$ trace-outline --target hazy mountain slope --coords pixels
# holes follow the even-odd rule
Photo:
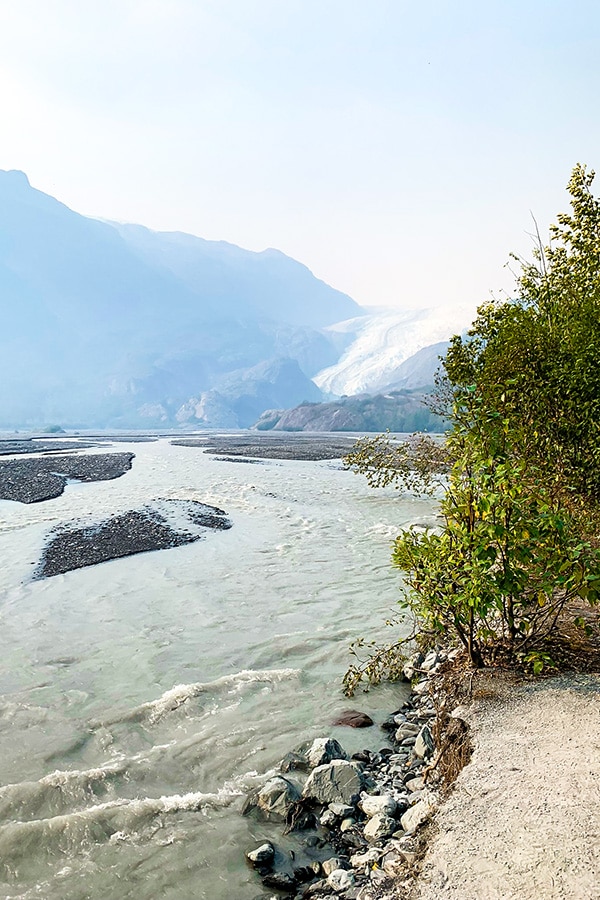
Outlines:
[[[181,232],[155,232],[138,225],[122,225],[114,223],[114,227],[141,259],[163,266],[177,277],[184,285],[202,296],[205,306],[222,314],[224,309],[233,314],[247,315],[250,308],[256,316],[278,321],[285,309],[283,320],[293,325],[320,328],[356,314],[359,309],[352,299],[315,278],[307,267],[275,249],[270,249],[257,253],[245,250],[226,242],[209,241]]]
[[[0,425],[7,427],[54,421],[73,426],[134,425],[143,407],[147,425],[149,410],[155,410],[162,425],[190,397],[210,389],[227,372],[251,367],[274,357],[292,357],[309,376],[338,359],[338,349],[319,328],[360,311],[351,299],[314,278],[306,267],[273,250],[257,254],[229,245],[178,234],[158,235],[139,226],[119,226],[83,217],[51,197],[32,188],[23,172],[0,172],[0,299],[3,317],[0,345]],[[297,403],[297,394],[286,402]]]
[[[216,382],[214,390],[203,393],[200,397],[192,398],[178,410],[176,417],[178,422],[193,425],[208,425],[215,417],[215,408],[219,404],[218,415],[227,427],[250,427],[266,409],[277,407],[290,402],[289,398],[294,397],[293,403],[321,400],[322,394],[314,383],[304,375],[296,361],[288,358],[280,358],[262,362],[252,368],[229,373]]]

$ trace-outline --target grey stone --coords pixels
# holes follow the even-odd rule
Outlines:
[[[429,819],[435,807],[435,803],[431,797],[427,796],[421,799],[404,813],[401,819],[401,823],[402,827],[407,834],[412,834],[425,822]]]
[[[396,741],[400,742],[404,740],[405,738],[418,735],[420,728],[417,724],[406,722],[398,727],[395,733]]]
[[[329,809],[339,818],[345,818],[351,816],[354,812],[354,807],[350,805],[338,802],[334,802],[329,804]]]
[[[344,833],[350,830],[356,823],[356,819],[353,817],[348,817],[343,819],[340,825],[340,832]]]
[[[318,766],[310,773],[303,790],[303,797],[325,804],[339,802],[351,805],[355,803],[364,784],[364,778],[358,767],[349,761],[337,760],[325,765]]]
[[[370,818],[365,826],[364,831],[365,838],[371,843],[375,843],[386,838],[391,836],[398,828],[397,821],[391,817],[385,814],[378,814]]]
[[[321,879],[305,888],[302,894],[302,897],[308,897],[321,895],[325,895],[329,893],[329,885],[325,879]]]
[[[263,878],[263,884],[268,887],[274,888],[281,891],[292,893],[294,893],[296,889],[296,881],[294,877],[287,873],[276,872],[268,875]]]
[[[405,786],[410,792],[414,792],[421,791],[424,787],[424,781],[421,776],[411,778],[407,781]]]
[[[382,851],[377,848],[371,848],[365,851],[366,852],[354,854],[350,859],[350,863],[353,868],[361,869],[366,866],[371,866],[378,861],[381,855]]]
[[[326,764],[336,759],[347,760],[347,755],[339,743],[334,738],[319,738],[314,740],[311,746],[306,753],[309,764],[311,768]]]
[[[332,828],[338,820],[336,814],[329,809],[327,809],[319,816],[319,821],[323,828]]]
[[[355,876],[353,871],[344,869],[338,869],[331,872],[327,879],[327,883],[336,891],[342,891],[353,886],[355,882]]]
[[[271,865],[274,859],[275,854],[275,850],[273,846],[270,842],[266,842],[255,849],[247,852],[246,855],[247,860],[255,867],[261,867]]]
[[[433,650],[427,654],[420,667],[423,671],[430,672],[439,665],[440,659],[438,652]]]
[[[385,814],[393,817],[397,809],[397,804],[395,799],[389,794],[384,794],[380,795],[363,795],[358,805],[368,818],[378,814]]]
[[[266,819],[276,821],[285,821],[290,807],[300,799],[299,791],[293,783],[281,776],[275,776],[266,783],[259,791],[256,798],[256,805]]]
[[[322,814],[319,819],[321,825],[327,828],[331,828],[335,825],[338,820],[338,818],[332,810],[328,808]]]
[[[421,729],[418,735],[413,748],[416,756],[422,759],[430,755],[433,751],[435,746],[433,737],[428,726],[424,725]]]
[[[339,857],[332,857],[321,862],[322,871],[326,877],[336,870],[349,869],[351,865],[346,860]]]

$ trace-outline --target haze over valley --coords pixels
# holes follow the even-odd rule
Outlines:
[[[361,308],[353,299],[316,278],[306,266],[275,249],[256,252],[178,232],[158,233],[139,225],[126,225],[84,217],[31,185],[21,171],[1,171],[0,176],[0,290],[4,299],[3,344],[0,359],[0,428],[37,429],[54,422],[66,428],[141,428],[250,427],[268,410],[282,410],[302,404],[336,400],[342,396],[418,390],[430,384],[446,340],[456,328],[457,316],[438,309],[376,313]],[[316,426],[313,418],[294,428]]]

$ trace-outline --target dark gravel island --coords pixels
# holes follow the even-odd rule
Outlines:
[[[131,469],[134,453],[99,454],[59,456],[6,460],[0,460],[0,499],[9,500],[25,503],[34,503],[55,498],[61,495],[69,479],[86,482],[110,480],[120,477]]]
[[[223,510],[196,501],[184,500],[157,500],[139,510],[131,510],[98,522],[76,527],[61,527],[52,532],[34,576],[37,580],[115,559],[150,551],[173,548],[200,540],[208,529],[227,530],[232,526]]]
[[[231,457],[246,457],[264,459],[316,460],[337,459],[346,455],[355,443],[357,435],[344,436],[327,434],[293,434],[251,434],[211,435],[171,440],[172,445],[199,448],[210,454],[226,454]],[[223,461],[230,461],[226,457],[222,457]]]

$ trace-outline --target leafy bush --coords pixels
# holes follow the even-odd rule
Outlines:
[[[594,174],[577,165],[569,184],[573,214],[560,216],[551,230],[552,243],[546,248],[538,241],[533,262],[522,262],[518,300],[483,305],[466,337],[455,336],[444,360],[436,404],[444,407],[450,423],[444,448],[423,437],[399,448],[384,437],[360,442],[346,460],[348,467],[366,476],[373,487],[394,484],[431,493],[436,482],[443,483],[439,528],[427,531],[409,529],[395,540],[392,563],[403,571],[407,588],[402,605],[413,613],[421,633],[462,643],[475,666],[486,665],[502,649],[513,658],[527,661],[536,673],[552,662],[542,648],[573,598],[579,597],[593,605],[600,599],[600,205],[590,192]]]

